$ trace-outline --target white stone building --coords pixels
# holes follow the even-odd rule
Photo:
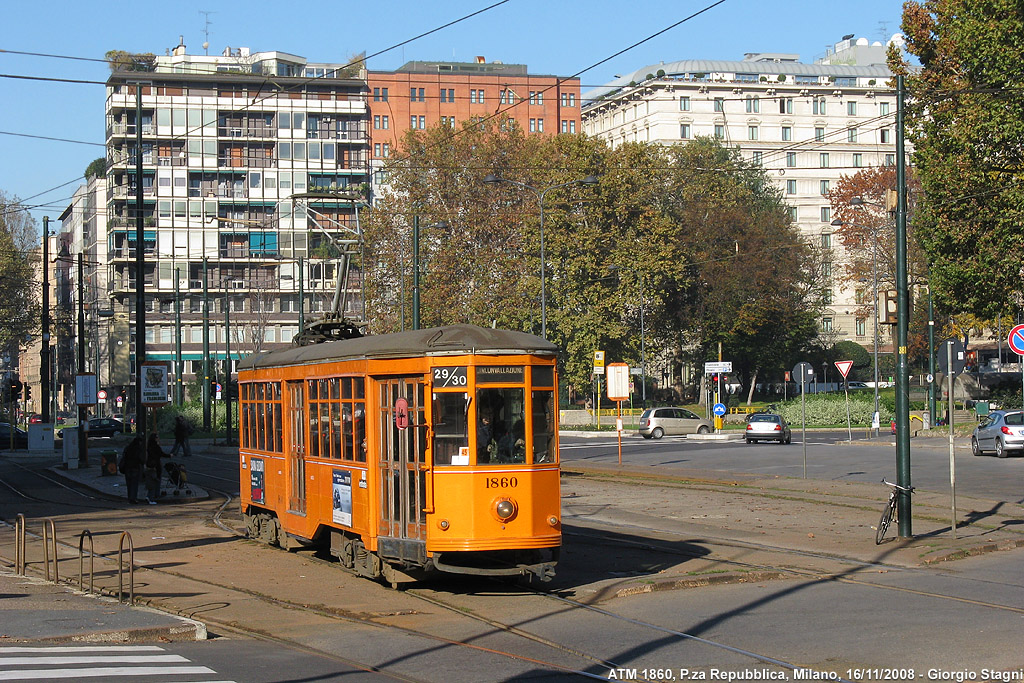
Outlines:
[[[584,94],[583,131],[617,145],[627,142],[679,144],[698,136],[712,136],[740,149],[743,156],[765,167],[783,194],[795,223],[808,238],[831,250],[834,257],[826,266],[826,276],[844,256],[833,236],[831,208],[825,195],[841,176],[850,175],[865,167],[895,164],[896,93],[886,85],[892,75],[885,63],[885,46],[848,36],[816,64],[801,63],[797,54],[747,54],[742,61],[687,60],[647,66]],[[870,347],[873,330],[872,322],[859,313],[858,293],[834,279],[821,318],[821,329]]]

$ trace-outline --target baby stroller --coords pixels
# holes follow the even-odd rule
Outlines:
[[[183,491],[189,495],[194,495],[192,490],[188,484],[188,477],[186,468],[183,464],[171,463],[166,463],[164,468],[168,475],[170,482],[175,488],[174,495],[180,495]]]

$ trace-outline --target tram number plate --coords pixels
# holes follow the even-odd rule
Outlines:
[[[435,388],[458,387],[466,387],[468,382],[467,366],[457,366],[455,367],[437,367],[433,369],[433,382]]]
[[[518,484],[518,479],[514,476],[509,477],[486,477],[485,482],[485,488],[489,489],[494,488],[516,488]]]

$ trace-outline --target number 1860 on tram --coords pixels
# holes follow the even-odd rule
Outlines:
[[[552,577],[561,543],[557,435],[556,347],[541,338],[523,333],[459,325],[337,341],[253,355],[239,365],[241,505],[250,537],[288,548],[316,545],[327,547],[347,570],[396,585],[436,572],[486,575]]]

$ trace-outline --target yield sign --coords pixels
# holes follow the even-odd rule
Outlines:
[[[1024,325],[1016,325],[1010,332],[1008,336],[1008,344],[1013,351],[1019,355],[1024,355]]]
[[[846,360],[844,361],[835,361],[835,365],[845,379],[848,375],[848,374],[854,363],[855,362]]]

